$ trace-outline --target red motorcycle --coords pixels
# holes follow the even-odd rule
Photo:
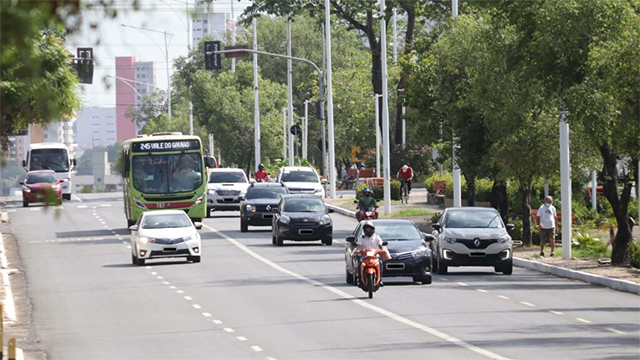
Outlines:
[[[361,251],[364,256],[361,264],[358,285],[361,289],[368,293],[369,299],[373,298],[373,293],[377,291],[380,287],[381,277],[381,271],[380,254],[384,252],[383,250],[369,248]],[[383,246],[387,246],[387,241],[383,242]]]

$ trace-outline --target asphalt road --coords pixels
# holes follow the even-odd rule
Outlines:
[[[240,233],[238,212],[221,212],[204,221],[202,263],[194,264],[178,260],[150,260],[144,268],[130,265],[129,237],[120,194],[89,194],[63,204],[62,209],[20,208],[15,201],[7,204],[13,234],[17,237],[33,309],[32,322],[48,359],[330,359],[374,358],[385,359],[416,358],[469,359],[638,359],[640,355],[640,297],[517,268],[511,276],[495,274],[488,268],[452,268],[449,276],[434,275],[433,285],[417,285],[408,279],[388,280],[370,301],[360,289],[345,283],[343,255],[346,235],[355,227],[355,220],[334,213],[334,245],[329,247],[314,243],[287,243],[282,247],[272,246],[269,228],[251,228],[249,233]]]

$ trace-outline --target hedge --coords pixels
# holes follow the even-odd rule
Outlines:
[[[400,195],[401,183],[398,181],[391,181],[390,186],[391,184],[391,200],[400,200]],[[370,189],[373,191],[373,197],[376,199],[384,199],[384,190],[383,186],[374,186]],[[365,184],[359,184],[356,189],[356,198],[359,199],[363,196],[363,190],[368,186]]]

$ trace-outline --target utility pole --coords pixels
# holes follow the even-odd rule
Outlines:
[[[302,151],[302,158],[307,159],[308,157],[308,133],[309,131],[308,126],[309,122],[308,121],[308,106],[310,102],[309,100],[305,100],[304,103],[304,108],[303,129]]]
[[[560,112],[560,125],[559,129],[560,137],[560,155],[561,191],[562,213],[561,219],[562,227],[562,245],[563,259],[567,260],[571,258],[571,248],[572,226],[571,222],[572,206],[570,165],[569,136],[569,125],[566,120],[568,113],[565,108],[563,101],[561,104],[562,108]]]
[[[336,196],[335,156],[335,143],[334,130],[333,107],[332,82],[332,52],[331,43],[330,0],[325,0],[325,10],[326,34],[327,48],[326,52],[327,70],[327,80],[328,120],[329,156],[329,164],[330,198],[335,200]]]
[[[283,113],[283,160],[287,159],[287,133],[288,135],[287,128],[287,108],[285,107],[282,109]]]
[[[394,7],[393,11],[393,15],[392,19],[393,23],[393,52],[393,62],[396,63],[397,61],[398,54],[397,37],[397,11],[395,7]]]
[[[325,135],[326,133],[325,127],[324,110],[322,102],[321,105],[321,111],[322,109],[321,118],[321,127],[322,135],[321,139],[322,143],[322,175],[328,178],[327,167],[327,147]],[[326,47],[325,24],[321,23],[322,41],[322,70],[323,76],[327,73],[326,68]],[[321,92],[320,96],[321,100],[323,95]]]
[[[382,95],[378,94],[374,94],[375,110],[375,118],[374,125],[376,129],[376,176],[380,178],[380,146],[381,140],[380,136],[379,115],[379,99]]]
[[[231,42],[232,46],[234,46],[236,42],[235,40],[236,36],[235,22],[234,5],[233,7],[234,1],[232,0],[230,1],[231,5],[231,20],[232,24],[231,29],[232,32],[231,37]],[[232,57],[232,73],[235,73],[236,69],[236,59]],[[209,24],[210,28],[211,24]]]
[[[214,135],[212,134],[210,134],[208,135],[209,139],[209,155],[213,157],[214,155]]]
[[[390,174],[390,152],[389,139],[388,86],[387,79],[388,75],[387,70],[387,59],[386,28],[385,11],[386,9],[385,0],[380,0],[381,33],[380,37],[381,45],[382,96],[383,102],[382,101],[383,151],[383,167],[384,189],[384,214],[388,215],[391,211]]]
[[[254,136],[255,158],[255,171],[258,171],[258,166],[261,162],[261,132],[260,128],[259,95],[258,68],[258,53],[253,53],[253,64],[254,86]],[[257,38],[257,22],[255,16],[252,21],[253,41],[253,50],[258,51]]]
[[[454,197],[453,199],[454,207],[462,207],[461,194],[461,172],[458,163],[457,159],[456,150],[458,146],[455,134],[454,132],[452,140],[452,146],[453,152],[452,156],[453,170],[453,189]],[[458,0],[452,0],[452,18],[455,20],[458,14]]]
[[[292,60],[287,58],[287,74],[288,96],[288,110],[289,130],[293,125],[293,110],[292,87]],[[291,48],[291,22],[289,16],[287,16],[286,23],[287,49],[287,56],[292,57]],[[294,166],[294,159],[293,136],[289,136],[289,166]]]

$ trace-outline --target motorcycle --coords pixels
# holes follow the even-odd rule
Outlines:
[[[381,277],[381,270],[380,255],[383,250],[369,248],[361,251],[364,256],[360,268],[359,278],[357,282],[358,286],[367,293],[369,298],[373,298],[373,293],[377,291],[380,287]],[[383,246],[387,246],[387,241],[383,242]]]
[[[359,210],[358,209],[359,215],[358,213],[360,222],[361,221],[366,220],[374,220],[378,218],[378,214],[375,210],[375,208],[363,208]],[[357,199],[354,203],[358,203]]]

